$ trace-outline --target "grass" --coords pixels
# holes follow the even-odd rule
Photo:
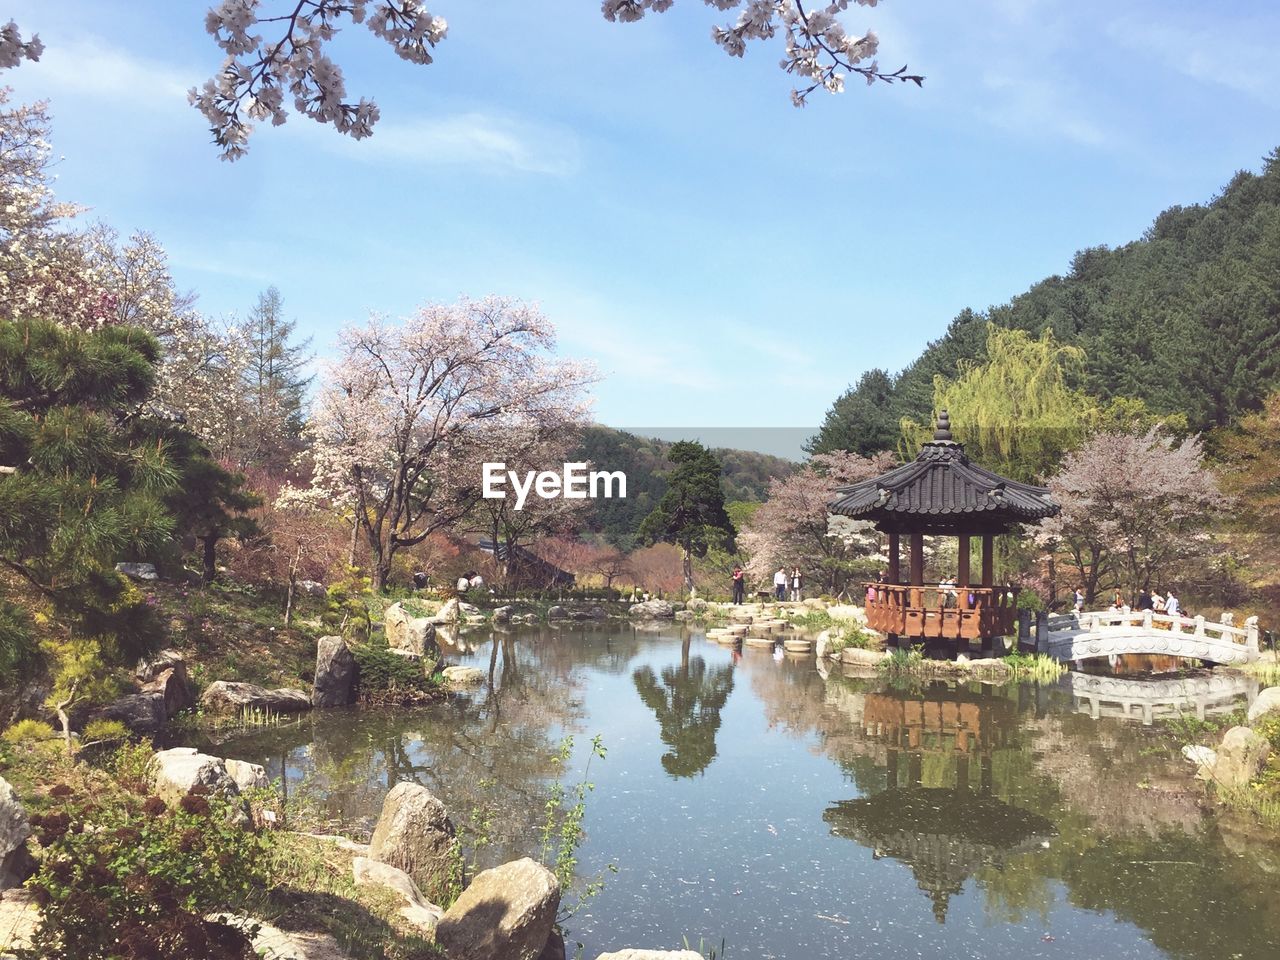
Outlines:
[[[1015,651],[1002,658],[1005,665],[1011,669],[1013,680],[1041,683],[1054,683],[1068,670],[1060,661],[1044,654],[1031,654]]]

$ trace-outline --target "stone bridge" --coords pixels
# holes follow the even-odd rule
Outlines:
[[[1240,665],[1258,660],[1260,653],[1257,617],[1249,617],[1243,627],[1233,626],[1231,613],[1223,613],[1222,622],[1209,622],[1202,616],[1191,618],[1144,611],[1127,613],[1103,611],[1051,616],[1039,615],[1034,624],[1025,619],[1020,627],[1020,641],[1061,661],[1077,661],[1130,654],[1162,655],[1194,659],[1209,663]]]
[[[1166,719],[1193,713],[1202,721],[1206,716],[1230,712],[1243,701],[1252,704],[1261,683],[1255,678],[1241,672],[1215,672],[1207,676],[1161,679],[1131,679],[1071,672],[1070,679],[1073,708],[1094,718],[1107,717],[1140,720],[1148,726],[1155,720]]]

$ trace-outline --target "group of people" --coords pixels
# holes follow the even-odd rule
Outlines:
[[[1182,608],[1181,602],[1174,589],[1169,588],[1163,596],[1158,590],[1150,590],[1143,588],[1139,593],[1136,603],[1136,610],[1141,611],[1151,610],[1155,613],[1161,613],[1171,616],[1188,616]],[[1135,608],[1129,604],[1120,591],[1114,592],[1108,612],[1115,613],[1131,613]],[[1074,601],[1073,606],[1076,613],[1082,612],[1085,604],[1085,595],[1081,588],[1077,587],[1074,592]]]
[[[797,602],[802,599],[804,576],[799,566],[792,567],[790,574],[783,565],[773,575],[773,589],[775,600],[786,601],[789,592],[791,600]],[[745,572],[740,565],[735,564],[731,576],[733,604],[741,604],[745,602]]]

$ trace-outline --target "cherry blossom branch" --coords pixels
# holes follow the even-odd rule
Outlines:
[[[38,61],[45,48],[38,35],[33,35],[30,40],[24,41],[15,22],[11,20],[0,29],[0,70],[19,66],[23,60]]]

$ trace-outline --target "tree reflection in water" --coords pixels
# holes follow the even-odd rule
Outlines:
[[[690,640],[687,636],[683,641],[680,665],[663,668],[660,683],[651,666],[643,666],[633,671],[633,680],[640,698],[654,712],[659,723],[661,740],[669,749],[661,758],[662,767],[672,778],[692,777],[703,772],[716,756],[716,737],[721,721],[720,713],[734,687],[732,664],[709,668],[702,656],[689,657]]]

